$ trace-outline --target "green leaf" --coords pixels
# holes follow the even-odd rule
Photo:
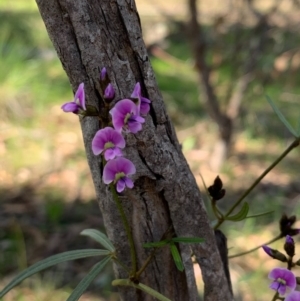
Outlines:
[[[128,279],[116,279],[112,281],[112,285],[115,286],[130,286],[141,290],[147,293],[152,296],[161,301],[171,301],[170,299],[164,296],[155,290],[141,283],[137,284],[135,284]]]
[[[299,116],[297,127],[297,137],[300,137],[300,118]]]
[[[269,103],[273,109],[274,111],[282,122],[290,132],[293,136],[297,137],[299,136],[299,132],[297,135],[297,133],[294,129],[286,119],[279,109],[275,104],[272,99],[268,96],[266,96],[267,99]]]
[[[109,261],[111,260],[111,256],[108,256],[101,261],[96,264],[90,271],[80,282],[73,291],[67,300],[68,301],[77,301],[82,295],[91,283],[98,275]]]
[[[176,266],[179,271],[183,271],[184,270],[184,266],[180,255],[178,250],[175,244],[173,243],[171,243],[170,246],[171,253]]]
[[[182,243],[200,243],[204,242],[204,239],[203,238],[195,237],[175,237],[171,239],[173,242]]]
[[[245,202],[239,212],[232,216],[226,217],[226,220],[235,221],[241,221],[245,219],[246,218],[249,211],[249,207],[248,203]]]
[[[0,293],[0,298],[4,296],[7,292],[20,283],[25,279],[45,269],[62,262],[83,258],[87,257],[98,256],[108,255],[111,253],[107,250],[91,249],[84,249],[82,250],[78,250],[70,251],[58,254],[47,258],[43,260],[36,263],[30,267],[26,269],[13,279]]]
[[[105,234],[95,229],[85,229],[79,234],[83,235],[88,236],[93,239],[97,242],[99,243],[108,250],[112,252],[115,252],[115,248],[112,243]]]
[[[270,211],[256,214],[247,216],[246,218],[254,218],[264,216],[269,214],[274,213],[274,209],[273,211]]]
[[[170,243],[170,240],[161,240],[163,241],[156,242],[152,242],[143,244],[143,247],[146,248],[162,247]]]

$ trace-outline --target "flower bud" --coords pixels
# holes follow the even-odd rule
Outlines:
[[[265,245],[261,247],[263,248],[263,250],[271,257],[274,259],[276,259],[283,262],[287,262],[287,260],[286,256],[282,253]]]
[[[217,176],[214,181],[213,185],[212,185],[208,187],[208,191],[213,200],[216,201],[221,199],[225,196],[226,190],[222,188],[223,186],[222,180],[221,180],[219,176]]]
[[[296,221],[296,216],[294,215],[289,217],[288,218],[286,214],[283,214],[279,222],[280,232],[282,237],[284,237],[287,235],[293,236],[299,233],[299,229],[295,229],[291,228]]]
[[[110,103],[114,98],[115,96],[115,92],[113,86],[110,84],[109,83],[104,92],[104,98],[106,103]]]
[[[110,84],[110,80],[107,72],[107,70],[105,67],[101,69],[100,74],[100,84],[103,94],[105,94],[105,90],[108,85]]]
[[[293,239],[289,234],[288,236],[287,234],[286,239],[284,246],[284,249],[286,252],[288,256],[293,257],[295,254],[295,244]]]

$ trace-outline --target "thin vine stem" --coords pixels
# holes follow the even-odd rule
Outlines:
[[[276,301],[277,300],[279,295],[278,292],[276,292],[273,297],[271,301]]]
[[[137,280],[139,278],[141,274],[142,274],[149,264],[154,257],[157,250],[157,248],[155,248],[148,257],[142,266],[138,272],[137,270],[136,276]]]
[[[247,251],[240,253],[239,253],[233,255],[229,255],[228,257],[229,259],[242,256],[248,254],[257,250],[263,246],[266,245],[268,245],[280,239],[281,237],[282,239],[282,235],[281,234],[277,236],[271,240],[261,245]]]
[[[114,185],[112,184],[110,184],[110,188],[114,199],[118,209],[121,216],[122,221],[128,238],[130,248],[132,267],[131,276],[135,278],[136,274],[137,266],[136,251],[135,247],[131,230],[127,219],[125,214],[124,210],[120,201]]]
[[[116,257],[113,257],[113,260],[126,271],[128,272],[129,275],[131,272],[129,268],[122,262]]]
[[[250,193],[261,181],[278,163],[282,161],[282,159],[286,157],[293,149],[299,146],[300,142],[300,138],[298,136],[288,147],[268,168],[257,178],[254,182],[244,193],[227,212],[222,219],[220,219],[214,228],[215,230],[219,228],[221,225],[226,219],[241,203]]]

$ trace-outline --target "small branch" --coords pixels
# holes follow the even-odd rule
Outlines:
[[[265,243],[254,248],[244,252],[235,254],[233,255],[228,256],[229,259],[238,257],[248,254],[257,250],[263,246],[266,245],[268,245],[278,240],[283,237],[280,235],[277,236],[268,242]]]
[[[261,181],[277,164],[281,162],[283,158],[284,158],[295,148],[299,146],[300,142],[300,138],[296,138],[286,150],[268,167],[254,182],[244,193],[228,211],[225,215],[223,219],[218,221],[218,222],[214,228],[214,229],[218,229],[220,226],[226,219],[241,203],[250,193]]]
[[[206,50],[206,46],[201,27],[198,21],[198,16],[197,9],[196,0],[189,0],[188,4],[191,17],[189,24],[189,30],[191,46],[194,53],[195,62],[199,77],[199,80],[203,89],[203,96],[207,110],[212,119],[218,124],[221,136],[225,141],[229,141],[231,134],[231,121],[226,115],[221,112],[218,100],[213,87],[210,80],[210,69],[205,60]]]

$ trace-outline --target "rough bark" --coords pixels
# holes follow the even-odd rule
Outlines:
[[[205,300],[211,301],[232,299],[225,277],[213,232],[210,228],[209,223],[196,182],[183,156],[172,125],[167,115],[163,101],[157,86],[142,37],[139,17],[133,0],[92,0],[37,0],[38,6],[50,37],[72,85],[75,90],[80,82],[85,82],[87,103],[97,105],[101,110],[102,102],[99,80],[99,68],[106,67],[119,99],[129,96],[136,82],[140,82],[143,89],[143,95],[152,100],[151,111],[141,132],[127,136],[126,156],[136,164],[135,188],[122,195],[122,202],[131,225],[135,243],[138,253],[138,262],[139,268],[149,253],[141,247],[142,242],[158,241],[170,226],[173,226],[177,236],[195,236],[205,238],[205,243],[191,246],[181,245],[180,248],[185,267],[185,272],[178,272],[167,249],[161,249],[153,261],[142,275],[141,282],[155,289],[175,301],[198,300],[190,253],[194,253],[201,268],[205,285]],[[85,118],[81,123],[86,151],[100,207],[108,235],[116,247],[120,258],[129,264],[130,258],[126,236],[110,192],[101,180],[101,168],[100,159],[91,153],[91,141],[95,133],[99,128],[99,124],[95,119]],[[131,288],[120,288],[122,299],[129,301],[142,301],[154,299]],[[126,277],[123,271],[115,268],[116,277]]]

